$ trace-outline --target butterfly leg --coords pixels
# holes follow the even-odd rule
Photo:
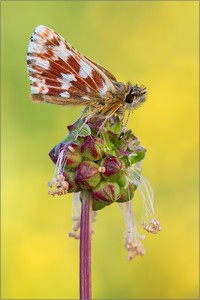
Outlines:
[[[104,113],[102,109],[101,115],[102,114],[105,113],[106,115],[104,116],[105,120],[104,121],[100,127],[97,133],[97,135],[99,135],[102,128],[108,119],[112,117],[119,109],[121,105],[121,103],[117,104],[119,105],[113,104],[115,105],[111,106],[111,108],[105,112]]]
[[[79,120],[83,118],[85,114],[86,115],[88,112],[90,107],[88,106],[86,106],[83,110],[80,117],[77,119]]]
[[[93,110],[91,114],[88,115],[85,119],[83,123],[80,127],[76,133],[75,135],[74,133],[74,140],[76,140],[80,134],[81,131],[90,119],[95,116],[100,112],[100,108],[97,108]],[[87,106],[83,111],[81,115],[78,120],[81,120],[84,115],[89,109],[91,107]]]

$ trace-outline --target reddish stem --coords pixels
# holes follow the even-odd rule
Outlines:
[[[81,197],[82,202],[81,213],[80,234],[80,299],[91,299],[91,220],[92,206],[92,202],[91,193],[86,190],[82,192]]]

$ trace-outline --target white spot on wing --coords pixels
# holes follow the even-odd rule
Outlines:
[[[79,75],[83,78],[87,78],[85,77],[91,76],[91,73],[93,69],[90,65],[82,60],[80,60],[80,68]]]
[[[46,26],[41,25],[37,27],[36,27],[34,32],[31,37],[28,48],[28,52],[31,53],[45,53],[47,48],[48,47],[44,46],[47,40],[50,40],[56,36],[56,33],[52,30],[46,27]]]
[[[31,76],[29,77],[32,83],[35,82],[39,81],[38,80],[37,78]]]
[[[49,61],[41,58],[39,57],[38,56],[35,60],[35,64],[41,67],[46,70],[50,69],[49,68]]]
[[[39,72],[35,69],[29,66],[28,67],[29,74],[32,73],[37,73],[35,72],[40,73],[42,72]]]
[[[44,53],[46,50],[43,45],[34,40],[32,41],[30,40],[28,47],[28,52],[31,53]]]
[[[31,93],[34,94],[47,94],[49,90],[46,86],[45,81],[44,79],[40,81],[39,80],[37,85],[31,85]],[[37,81],[38,80],[34,80],[36,83]]]
[[[106,92],[107,92],[109,88],[108,88],[107,84],[103,83],[103,88],[99,89],[99,94],[100,92],[101,96],[104,96]]]
[[[91,91],[89,87],[87,85],[86,90],[89,94]]]
[[[66,91],[61,93],[60,92],[60,96],[65,98],[69,98],[70,96],[70,94]]]
[[[73,54],[70,52],[72,51],[67,50],[65,46],[65,48],[60,46],[56,46],[53,48],[53,52],[54,56],[53,59],[56,60],[60,57],[63,61],[67,61],[68,57]]]
[[[46,26],[42,25],[40,25],[35,28],[35,33],[39,34],[37,33],[44,31],[46,28]]]
[[[35,28],[35,33],[40,36],[42,36],[47,39],[48,37],[48,39],[52,39],[54,36],[54,31],[49,29],[49,28],[43,25],[39,25],[39,26]]]
[[[62,88],[68,90],[71,85],[71,81],[77,81],[74,74],[67,74],[61,73],[62,77],[63,78],[59,78],[57,79],[61,84],[61,86]]]
[[[82,96],[81,98],[85,100],[89,100],[91,99],[87,96]]]
[[[76,81],[75,75],[73,74],[69,74],[61,73],[62,77],[67,80],[70,81]]]
[[[32,60],[34,58],[30,55],[27,55],[27,60]]]

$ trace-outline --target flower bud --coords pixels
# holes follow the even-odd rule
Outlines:
[[[87,136],[81,147],[81,152],[84,159],[92,161],[97,161],[102,157],[104,153],[105,143],[102,139],[97,137]]]
[[[119,199],[120,193],[120,189],[119,185],[115,182],[111,182],[101,181],[96,188],[92,191],[93,201],[93,210],[97,210],[102,208],[106,206],[111,204]]]
[[[121,160],[120,161],[117,157],[110,155],[102,159],[101,164],[102,167],[105,167],[105,171],[102,175],[102,176],[105,180],[112,181],[116,181],[120,179],[122,172],[122,171],[124,168],[124,166]]]
[[[101,176],[99,170],[99,165],[93,162],[89,161],[84,161],[82,162],[81,162],[76,170],[75,175],[75,179],[78,186],[84,189],[92,189],[98,185],[101,180]]]
[[[80,190],[80,189],[77,184],[75,180],[75,172],[73,171],[66,170],[66,172],[65,170],[63,174],[65,178],[65,179],[68,183],[69,184],[68,189],[68,193],[77,192],[81,191]]]
[[[72,169],[77,168],[80,163],[81,163],[83,159],[80,153],[80,148],[77,144],[73,143],[70,143],[65,146],[65,153],[64,151],[63,159],[65,163],[65,168],[68,169]]]

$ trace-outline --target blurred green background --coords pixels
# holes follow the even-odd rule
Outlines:
[[[126,259],[126,252],[123,246],[124,222],[118,205],[113,205],[99,212],[92,243],[93,299],[164,298],[189,299],[198,297],[198,1],[112,1],[108,2],[78,1],[3,1],[1,4],[2,42],[2,231],[2,298],[11,299],[70,299],[79,297],[78,287],[79,283],[79,243],[66,235],[72,229],[72,195],[54,198],[47,195],[47,182],[52,178],[54,167],[48,156],[49,150],[66,135],[66,126],[74,121],[80,114],[81,108],[66,107],[44,104],[39,105],[32,102],[29,93],[29,80],[27,76],[26,53],[29,39],[35,27],[41,24],[51,27],[58,32],[80,51],[88,57],[109,69],[120,81],[144,84],[148,87],[148,101],[132,115],[128,125],[140,139],[141,143],[147,150],[147,155],[143,165],[143,175],[148,178],[154,188],[156,213],[164,229],[159,235],[146,234],[144,244],[147,252],[145,258],[138,257],[128,263]],[[141,195],[137,192],[133,201],[138,222],[141,216]]]

